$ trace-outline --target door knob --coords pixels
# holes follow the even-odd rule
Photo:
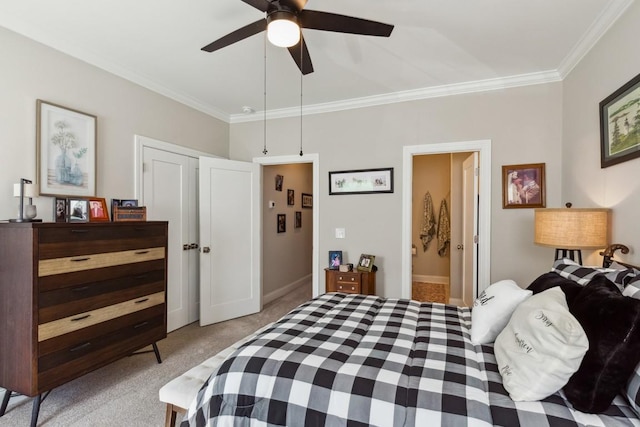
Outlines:
[[[198,249],[199,247],[200,246],[196,243],[193,243],[189,245],[189,249]]]
[[[202,248],[203,253],[208,253],[210,252],[210,248],[205,246],[205,247]]]
[[[183,244],[183,250],[188,250],[190,249],[190,245],[188,244]]]

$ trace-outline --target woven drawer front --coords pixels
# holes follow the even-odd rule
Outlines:
[[[38,270],[39,277],[107,267],[118,265],[141,262],[164,258],[165,255],[163,246],[154,248],[86,255],[40,260]]]
[[[103,322],[157,305],[165,303],[165,294],[163,291],[143,297],[134,299],[95,310],[89,311],[50,322],[45,323],[38,326],[38,341],[44,341],[62,335]]]

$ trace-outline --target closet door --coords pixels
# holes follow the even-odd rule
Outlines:
[[[141,203],[147,207],[148,220],[165,220],[169,222],[168,239],[167,315],[167,330],[171,331],[197,320],[198,273],[197,238],[197,203],[196,182],[198,160],[187,156],[149,147],[143,147],[143,191]]]

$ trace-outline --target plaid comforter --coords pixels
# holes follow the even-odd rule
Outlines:
[[[298,307],[233,353],[206,382],[189,410],[181,427],[210,425],[295,426],[484,426],[494,425],[515,426],[594,426],[640,425],[639,421],[623,399],[618,397],[605,417],[574,412],[559,393],[541,402],[513,402],[502,386],[491,346],[474,347],[470,340],[470,309],[434,303],[421,303],[409,300],[332,293],[320,296]]]

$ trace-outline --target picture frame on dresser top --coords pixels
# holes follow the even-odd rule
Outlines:
[[[67,222],[68,218],[68,202],[66,198],[55,198],[54,205],[54,216],[55,222],[63,222],[61,223]]]
[[[600,123],[601,168],[612,166],[635,158],[640,157],[640,73],[599,103]]]
[[[366,254],[361,254],[357,267],[357,270],[360,271],[369,272],[373,271],[374,266],[375,256],[374,255]]]
[[[96,192],[97,138],[97,116],[37,99],[36,104],[36,134],[37,150],[36,161],[40,195],[78,197],[94,197]]]
[[[394,193],[394,168],[379,168],[375,169],[352,170],[344,171],[329,171],[329,195],[354,194]]]
[[[93,198],[89,200],[89,219],[91,222],[102,221],[108,221],[110,220],[107,206],[105,198]]]
[[[89,218],[89,199],[79,199],[69,198],[67,200],[68,218],[68,222],[88,222]]]
[[[532,164],[502,165],[502,189],[503,209],[534,208],[544,208],[546,205],[545,163],[530,163]]]

